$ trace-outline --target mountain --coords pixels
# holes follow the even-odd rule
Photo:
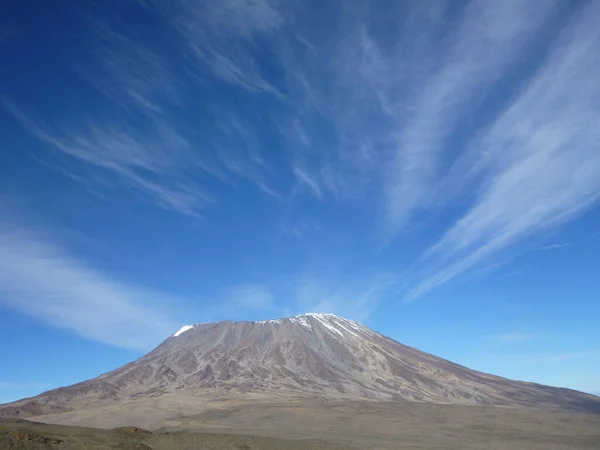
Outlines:
[[[51,391],[0,407],[0,417],[15,416],[23,417],[63,412],[153,397],[158,398],[172,394],[191,396],[235,397],[247,394],[289,396],[322,399],[348,399],[378,401],[410,401],[432,403],[537,408],[600,413],[600,398],[572,390],[510,380],[472,370],[399,343],[357,322],[329,314],[311,313],[288,318],[256,322],[235,322],[229,321],[185,326],[148,354],[111,372],[85,382]]]

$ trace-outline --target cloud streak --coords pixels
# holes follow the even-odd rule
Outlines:
[[[182,105],[182,88],[184,81],[176,65],[176,59],[159,50],[159,46],[152,34],[145,30],[141,34],[139,29],[134,33],[130,32],[128,24],[116,22],[110,24],[98,18],[94,18],[89,25],[95,39],[95,58],[92,62],[92,66],[77,67],[77,71],[83,79],[114,103],[125,110],[165,119],[170,109]]]
[[[559,244],[552,244],[538,247],[536,250],[549,250],[563,248],[568,247],[572,245],[571,243],[561,243]]]
[[[385,296],[393,291],[396,283],[391,277],[383,276],[361,278],[349,283],[343,283],[335,282],[331,279],[325,280],[321,278],[305,276],[301,279],[296,288],[295,295],[295,308],[297,314],[310,312],[325,313],[331,313],[359,321],[366,321],[378,307]]]
[[[437,222],[440,213],[451,222],[412,265],[404,297],[415,299],[483,265],[529,237],[577,218],[597,201],[600,190],[599,116],[599,32],[595,25],[600,16],[598,2],[508,0],[501,2],[483,1],[391,2],[384,11],[375,3],[335,1],[318,4],[283,0],[161,1],[139,0],[136,7],[156,26],[157,37],[146,28],[91,19],[92,64],[77,70],[110,103],[109,114],[94,113],[88,120],[65,118],[66,126],[42,122],[7,100],[3,104],[29,133],[44,143],[72,177],[98,187],[124,188],[165,209],[195,217],[220,200],[219,189],[243,189],[247,183],[290,209],[299,200],[344,207],[350,202],[370,212],[378,241],[390,247],[401,242],[419,224]],[[333,305],[340,303],[335,288],[321,293]]]
[[[194,167],[201,172],[203,166],[190,158],[190,144],[173,129],[161,125],[151,132],[143,133],[125,126],[109,123],[105,125],[90,122],[84,124],[76,131],[70,129],[62,133],[42,124],[5,99],[0,99],[2,105],[30,134],[38,139],[62,159],[61,169],[76,180],[102,187],[122,186],[141,194],[163,208],[187,214],[196,214],[201,207],[214,200],[195,182],[191,168]]]
[[[164,309],[156,306],[160,303],[165,304],[166,297],[150,290],[126,285],[88,266],[55,245],[31,233],[24,233],[4,224],[0,224],[0,306],[34,317],[42,323],[72,332],[82,337],[115,346],[139,350],[148,350],[177,329],[177,324]]]
[[[509,344],[522,342],[534,339],[537,336],[533,333],[513,332],[504,333],[493,336],[493,339],[498,342],[501,343]]]
[[[247,285],[233,288],[225,295],[225,303],[237,307],[261,311],[265,312],[272,311],[277,309],[273,295],[267,287],[259,285]]]
[[[523,59],[542,25],[555,7],[551,1],[536,5],[537,10],[534,14],[527,2],[512,0],[496,4],[480,1],[470,2],[461,18],[460,23],[448,38],[450,43],[441,56],[441,67],[423,80],[417,90],[420,94],[411,102],[415,113],[407,121],[401,132],[397,143],[398,149],[394,156],[392,168],[388,175],[386,193],[390,225],[394,231],[402,226],[414,212],[431,207],[437,179],[441,170],[441,164],[449,150],[447,143],[468,112],[464,108],[475,110],[481,105],[490,89],[510,69],[514,67]]]
[[[587,358],[591,358],[595,357],[600,354],[600,351],[596,349],[584,351],[564,353],[559,353],[540,355],[531,355],[527,360],[533,363],[550,363],[567,361],[577,359]]]
[[[210,191],[221,184],[235,188],[240,181],[248,182],[271,197],[282,199],[281,194],[270,184],[268,167],[255,150],[257,145],[251,129],[240,126],[240,119],[222,106],[222,102],[195,102],[187,91],[202,92],[205,80],[198,78],[199,66],[188,69],[190,58],[196,60],[198,49],[185,25],[179,23],[175,34],[157,13],[154,3],[142,1],[137,11],[143,20],[155,20],[162,25],[160,36],[144,27],[134,27],[116,20],[106,21],[101,14],[88,15],[88,46],[85,59],[75,57],[66,63],[65,70],[74,72],[101,96],[89,95],[75,117],[66,109],[67,113],[39,118],[18,101],[4,96],[0,98],[1,104],[31,136],[38,139],[51,151],[52,159],[36,154],[36,158],[96,191],[114,190],[124,188],[159,207],[187,215],[197,215],[209,204],[215,203],[217,199]],[[224,23],[229,15],[207,3],[199,15],[207,14],[218,23]],[[181,0],[173,8],[179,18],[191,20],[193,3]],[[199,130],[192,124],[198,116],[205,116]],[[238,10],[234,2],[221,7]],[[55,109],[62,112],[61,104]]]
[[[595,81],[600,75],[600,58],[595,50],[600,44],[600,33],[594,23],[600,15],[600,6],[591,3],[573,17],[551,49],[549,56],[536,75],[481,136],[474,140],[467,151],[469,158],[477,158],[473,168],[485,172],[475,202],[425,254],[425,262],[444,261],[436,267],[436,273],[429,276],[410,292],[410,296],[416,297],[447,282],[507,247],[540,231],[562,224],[575,218],[596,202],[600,195],[600,181],[596,175],[600,170],[600,154],[597,149],[600,138],[599,103],[600,89]]]

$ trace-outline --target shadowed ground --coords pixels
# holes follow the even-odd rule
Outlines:
[[[133,427],[124,427],[120,429],[106,430],[35,423],[22,420],[0,420],[0,449],[60,449],[64,450],[95,449],[153,450],[182,449],[225,450],[284,449],[297,450],[344,449],[349,447],[314,441],[301,441],[297,442],[279,439],[209,433],[163,432],[154,433]]]

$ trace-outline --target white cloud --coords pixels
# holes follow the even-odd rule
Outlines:
[[[591,3],[574,17],[553,46],[547,59],[536,75],[483,134],[472,142],[466,154],[473,160],[472,168],[481,172],[483,176],[475,202],[468,210],[425,255],[424,264],[432,265],[435,272],[428,276],[410,292],[409,296],[416,297],[464,273],[491,256],[539,231],[554,227],[575,218],[596,202],[600,196],[600,153],[597,146],[600,139],[600,88],[596,80],[600,78],[600,56],[596,50],[600,44],[600,31],[596,25],[600,12],[599,4]]]
[[[168,107],[181,106],[182,94],[182,79],[168,53],[162,52],[153,44],[150,35],[141,35],[130,31],[129,24],[119,24],[115,22],[115,26],[94,18],[88,28],[95,38],[95,58],[91,60],[91,66],[77,67],[78,73],[95,88],[116,104],[129,111],[135,108],[135,112],[165,118]]]
[[[303,219],[293,222],[288,222],[284,223],[281,227],[281,231],[283,234],[297,238],[300,238],[304,236],[313,234],[318,233],[322,231],[321,227],[318,223]]]
[[[304,186],[310,191],[318,198],[322,198],[323,196],[321,189],[317,181],[311,177],[307,171],[299,165],[295,164],[293,167],[292,171],[294,175],[298,181],[298,187]]]
[[[590,350],[576,352],[558,353],[538,355],[531,355],[527,357],[528,362],[535,363],[551,363],[567,361],[577,359],[586,358],[592,358],[597,357],[600,353],[600,351],[596,349]]]
[[[252,93],[261,92],[280,102],[285,113],[275,119],[291,153],[289,171],[297,182],[293,194],[306,192],[323,201],[328,193],[337,199],[359,199],[377,204],[383,209],[382,239],[388,242],[416,219],[448,206],[467,210],[416,265],[408,297],[415,298],[480,265],[484,261],[537,232],[571,221],[597,200],[599,187],[598,117],[600,65],[597,53],[599,31],[595,24],[600,15],[596,3],[581,5],[553,42],[550,34],[564,23],[569,4],[560,0],[533,4],[525,0],[494,2],[475,0],[450,15],[450,2],[393,5],[384,18],[376,17],[376,11],[355,3],[341,2],[335,6],[335,18],[324,27],[307,20],[305,5],[290,6],[289,2],[230,0],[217,4],[181,0],[171,22],[216,77]],[[471,129],[485,105],[491,104],[483,129]],[[539,68],[527,67],[532,56],[548,51]],[[497,89],[507,96],[505,107],[490,101]],[[270,71],[260,60],[265,54],[268,45]],[[507,80],[513,77],[518,91],[507,90]],[[453,138],[467,131],[465,146]],[[386,24],[390,35],[381,36]],[[399,27],[397,17],[405,18]]]
[[[551,1],[534,5],[524,0],[513,0],[496,3],[483,1],[472,1],[467,7],[456,30],[448,36],[449,45],[442,54],[438,54],[440,68],[416,83],[417,97],[409,100],[414,112],[400,131],[392,168],[388,174],[386,193],[390,225],[393,232],[408,221],[414,212],[431,208],[443,159],[448,157],[450,149],[448,142],[460,122],[479,106],[492,86],[527,55],[526,51],[536,37],[540,27],[556,7]]]
[[[258,320],[285,317],[312,312],[331,313],[360,321],[366,320],[378,307],[384,296],[392,292],[396,284],[391,276],[354,276],[352,282],[330,273],[328,277],[303,275],[299,278],[293,277],[273,277],[269,283],[240,285],[228,288],[219,296],[220,300],[213,308],[213,315],[222,319],[241,318],[251,315]]]
[[[260,285],[246,285],[232,288],[225,295],[225,303],[231,306],[266,311],[271,311],[277,309],[275,304],[273,295],[267,287]]]
[[[150,290],[126,285],[84,264],[55,245],[37,236],[0,224],[0,306],[31,316],[48,325],[70,331],[89,339],[120,347],[142,350],[150,349],[177,329],[177,324],[166,310],[156,305],[166,305],[174,300]]]
[[[510,332],[506,333],[498,334],[491,337],[498,342],[503,343],[516,343],[531,340],[537,336],[533,333],[515,332]]]
[[[357,277],[353,281],[337,282],[330,279],[326,280],[318,277],[304,277],[297,285],[295,295],[295,310],[298,314],[311,312],[330,313],[354,320],[365,321],[378,307],[384,296],[390,292],[396,284],[392,278],[384,276],[376,277]]]
[[[36,120],[5,101],[5,105],[28,131],[54,150],[66,173],[89,184],[125,187],[164,208],[193,215],[218,198],[211,189],[214,182],[237,188],[246,182],[277,200],[306,193],[317,201],[355,201],[370,212],[379,211],[376,225],[385,243],[406,236],[398,233],[443,213],[444,220],[457,211],[459,216],[410,272],[408,297],[415,298],[477,267],[534,234],[574,219],[597,200],[599,185],[598,119],[599,68],[597,20],[600,16],[596,2],[574,4],[563,0],[537,2],[472,0],[459,9],[451,2],[390,2],[384,14],[371,4],[341,1],[316,5],[283,0],[159,1],[139,0],[139,4],[162,26],[161,40],[150,39],[133,28],[94,23],[91,37],[100,59],[92,64],[100,73],[85,78],[116,105],[117,114],[80,120],[65,117],[66,128]],[[342,304],[335,289],[323,289],[331,304]],[[210,92],[225,85],[233,89],[215,99]],[[553,35],[569,19],[572,8],[576,12],[558,36]],[[274,130],[279,132],[285,147],[281,152]]]
[[[279,7],[284,3],[277,0],[227,0],[218,2],[186,0],[178,0],[169,5],[166,14],[174,28],[180,32],[184,39],[185,50],[204,65],[195,72],[201,73],[207,66],[218,79],[254,93],[267,93],[282,99],[282,94],[273,81],[269,79],[267,72],[255,53],[256,41],[264,36],[276,31],[282,26],[284,19]]]
[[[158,126],[151,132],[142,133],[124,125],[91,123],[84,123],[78,128],[71,128],[62,133],[42,124],[27,115],[20,109],[3,98],[1,103],[30,134],[40,140],[59,157],[63,157],[61,167],[63,171],[79,181],[90,182],[104,187],[117,186],[125,187],[141,194],[163,208],[187,214],[196,214],[206,203],[215,201],[194,179],[199,175],[191,171],[195,168],[200,174],[204,168],[201,160],[192,158],[190,144],[173,129],[166,126]]]
[[[536,250],[549,250],[563,248],[568,247],[572,245],[571,243],[562,243],[558,244],[553,244],[541,246],[536,248]]]
[[[256,131],[248,123],[244,123],[233,111],[215,111],[215,115],[218,116],[217,124],[222,133],[222,141],[217,147],[217,158],[223,168],[223,172],[231,178],[235,178],[253,183],[263,192],[279,200],[284,197],[272,187],[269,178],[272,174],[272,170],[265,161],[259,149],[259,142]]]
[[[140,28],[114,20],[109,23],[91,14],[86,22],[88,50],[85,59],[75,57],[65,63],[65,70],[73,69],[93,88],[80,105],[67,94],[68,109],[60,104],[54,105],[56,114],[39,118],[27,106],[16,99],[0,98],[0,104],[34,137],[43,142],[51,152],[52,159],[35,154],[37,159],[82,183],[93,192],[105,191],[107,187],[124,187],[163,208],[185,214],[196,215],[208,204],[217,200],[207,186],[218,182],[236,186],[236,181],[245,180],[255,185],[260,191],[280,200],[283,196],[271,185],[269,168],[256,150],[257,144],[252,128],[239,126],[242,120],[221,102],[195,102],[190,93],[200,91],[206,82],[198,76],[207,70],[196,65],[190,66],[190,60],[210,52],[201,36],[202,52],[194,37],[210,30],[211,42],[225,41],[224,29],[241,38],[251,35],[253,27],[264,31],[264,20],[276,21],[277,12],[265,3],[229,1],[216,4],[179,0],[169,7],[171,23],[165,22],[160,30],[163,34],[160,39]],[[215,70],[225,71],[225,60],[232,55],[218,55],[216,49],[210,63]],[[149,1],[141,1],[140,20],[146,20],[144,8],[149,15],[162,5]],[[251,83],[258,89],[261,81],[252,82],[250,72],[245,68],[237,74],[240,82]],[[100,93],[109,103],[97,101],[94,91]],[[204,20],[204,27],[196,28],[197,20]],[[204,117],[198,131],[195,124],[200,117]],[[172,34],[172,25],[180,32]],[[176,38],[180,33],[185,39]]]

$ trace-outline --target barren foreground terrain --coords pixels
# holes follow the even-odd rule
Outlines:
[[[196,405],[197,413],[189,414],[191,405],[200,399],[189,398],[173,399],[170,405],[161,400],[159,411],[148,399],[132,404],[36,417],[35,421],[74,425],[87,425],[109,429],[125,426],[136,426],[154,431],[151,437],[144,437],[143,443],[153,449],[269,449],[274,448],[297,449],[344,448],[373,449],[537,449],[542,450],[575,449],[600,449],[600,415],[507,409],[495,407],[480,407],[402,402],[329,401],[290,399],[285,404],[281,401],[207,401],[202,405]],[[92,448],[147,448],[143,447],[118,447],[108,437],[115,434],[75,429],[77,433],[97,435],[104,446]],[[65,446],[68,439],[64,438],[65,443],[54,447],[23,447],[28,448],[91,448],[83,446]],[[71,429],[53,428],[48,429],[54,433],[71,433]],[[179,400],[185,412],[177,414],[176,404]]]
[[[69,450],[92,449],[134,449],[139,450],[166,449],[201,449],[205,450],[236,449],[244,450],[259,449],[288,449],[293,450],[318,449],[343,449],[349,447],[314,441],[295,442],[287,440],[247,436],[205,433],[165,432],[154,433],[133,427],[124,427],[111,430],[53,425],[29,422],[24,420],[0,420],[0,449],[60,449]]]

